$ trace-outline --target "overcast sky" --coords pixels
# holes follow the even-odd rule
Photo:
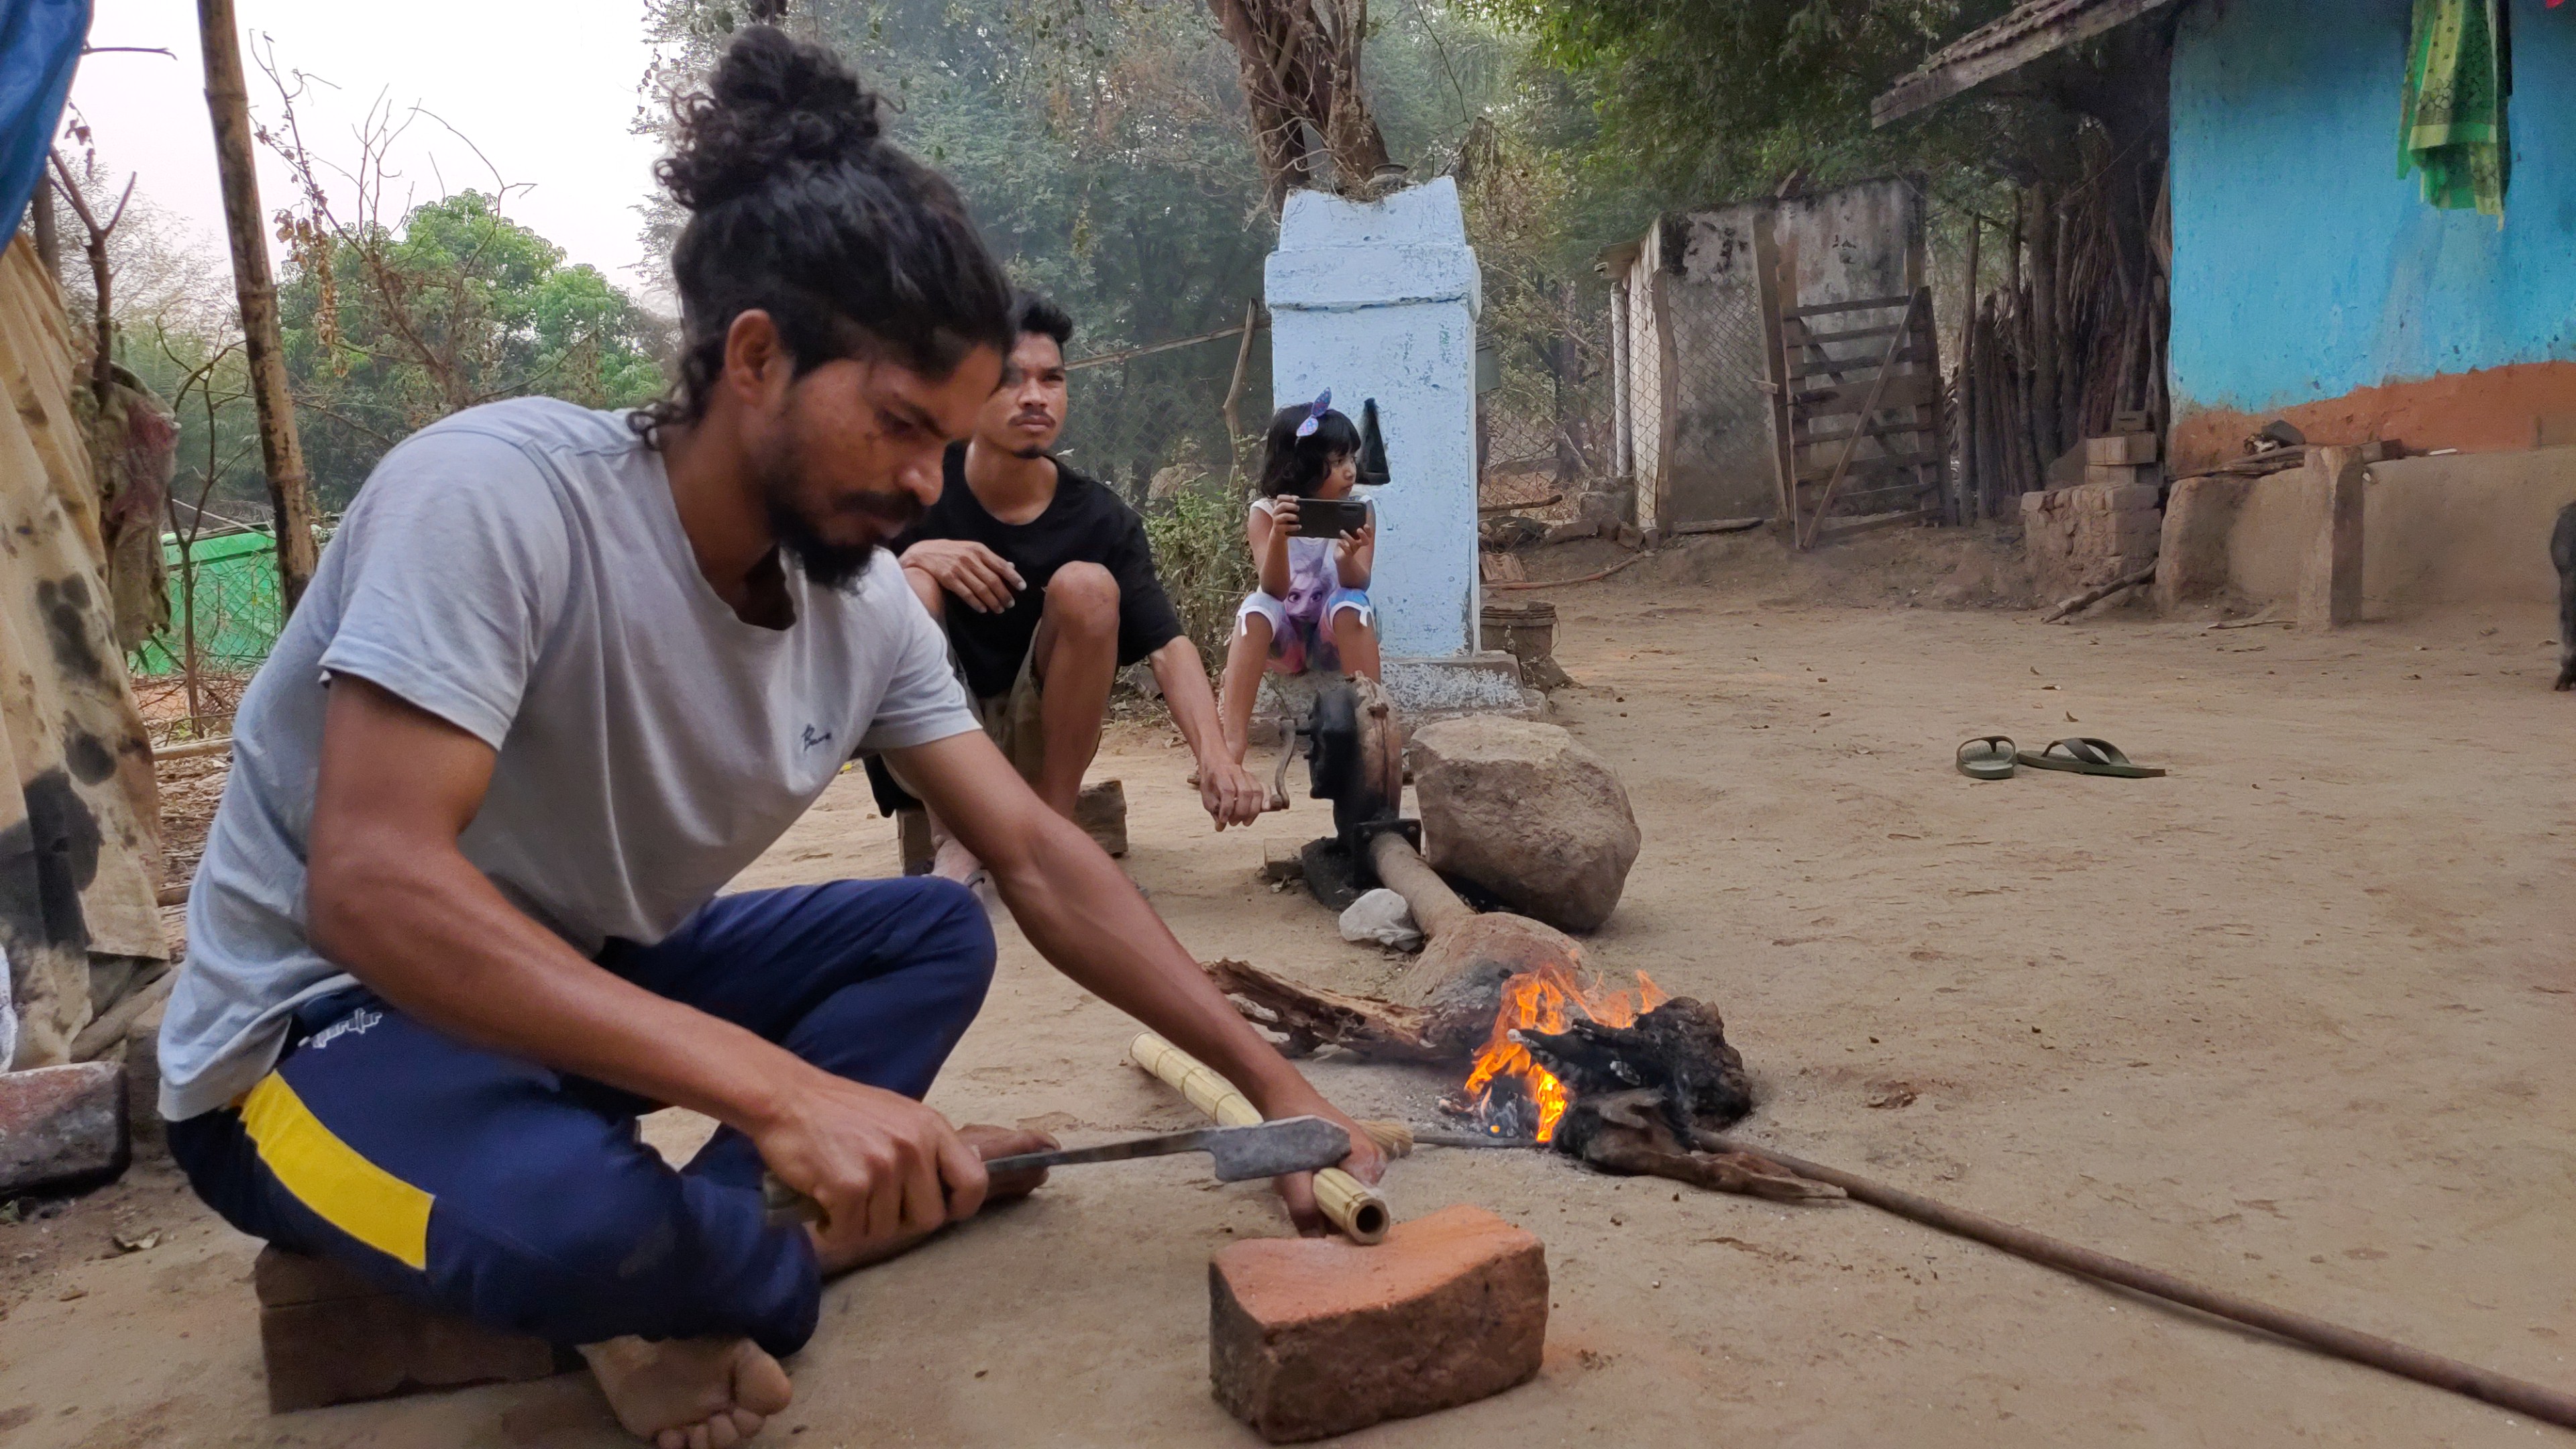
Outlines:
[[[239,17],[258,47],[272,46],[280,72],[298,68],[331,84],[297,107],[308,146],[329,160],[354,165],[353,129],[379,97],[401,110],[422,105],[473,142],[473,149],[426,117],[411,128],[398,158],[399,184],[421,201],[453,189],[491,189],[494,168],[509,182],[530,184],[505,202],[507,213],[631,290],[641,287],[638,204],[650,190],[654,144],[629,132],[649,51],[643,40],[641,0],[446,0],[433,6],[340,0],[238,0]],[[91,46],[160,46],[178,55],[91,54],[80,65],[71,98],[93,128],[103,166],[139,175],[138,191],[195,224],[209,246],[221,246],[222,223],[193,0],[100,0],[91,32]],[[252,60],[248,68],[250,103],[255,123],[277,117],[277,92]],[[291,198],[280,163],[261,151],[261,201],[269,213]]]

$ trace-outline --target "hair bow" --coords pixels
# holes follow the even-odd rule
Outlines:
[[[1329,410],[1332,396],[1331,390],[1327,387],[1312,403],[1309,415],[1296,429],[1295,438],[1302,439],[1315,435],[1320,425],[1320,419]]]

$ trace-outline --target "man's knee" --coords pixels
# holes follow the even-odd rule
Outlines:
[[[1046,586],[1045,617],[1060,631],[1069,631],[1086,637],[1115,633],[1121,595],[1117,581],[1106,567],[1092,562],[1072,562],[1059,567]]]
[[[966,885],[945,878],[927,875],[905,878],[899,887],[915,897],[907,907],[920,922],[906,968],[936,974],[957,994],[979,1004],[993,977],[998,950],[991,920],[981,900]]]

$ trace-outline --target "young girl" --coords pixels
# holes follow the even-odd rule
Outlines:
[[[1286,675],[1318,668],[1377,679],[1381,662],[1368,589],[1373,562],[1374,520],[1330,540],[1296,536],[1300,501],[1344,499],[1355,483],[1362,435],[1346,415],[1331,409],[1329,389],[1310,405],[1293,405],[1275,414],[1268,427],[1259,493],[1247,516],[1247,540],[1258,571],[1258,589],[1242,602],[1226,660],[1221,701],[1222,725],[1237,761],[1246,754],[1250,718],[1264,665]]]

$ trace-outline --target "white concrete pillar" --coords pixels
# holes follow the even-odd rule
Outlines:
[[[1466,239],[1455,184],[1445,176],[1368,204],[1308,190],[1291,194],[1283,213],[1279,246],[1266,263],[1266,294],[1272,317],[1274,407],[1305,402],[1330,387],[1335,407],[1359,422],[1362,399],[1376,398],[1392,482],[1372,492],[1381,527],[1371,592],[1380,613],[1383,648],[1389,657],[1452,658],[1475,652],[1478,589],[1475,447],[1475,320],[1481,306],[1480,272]]]

